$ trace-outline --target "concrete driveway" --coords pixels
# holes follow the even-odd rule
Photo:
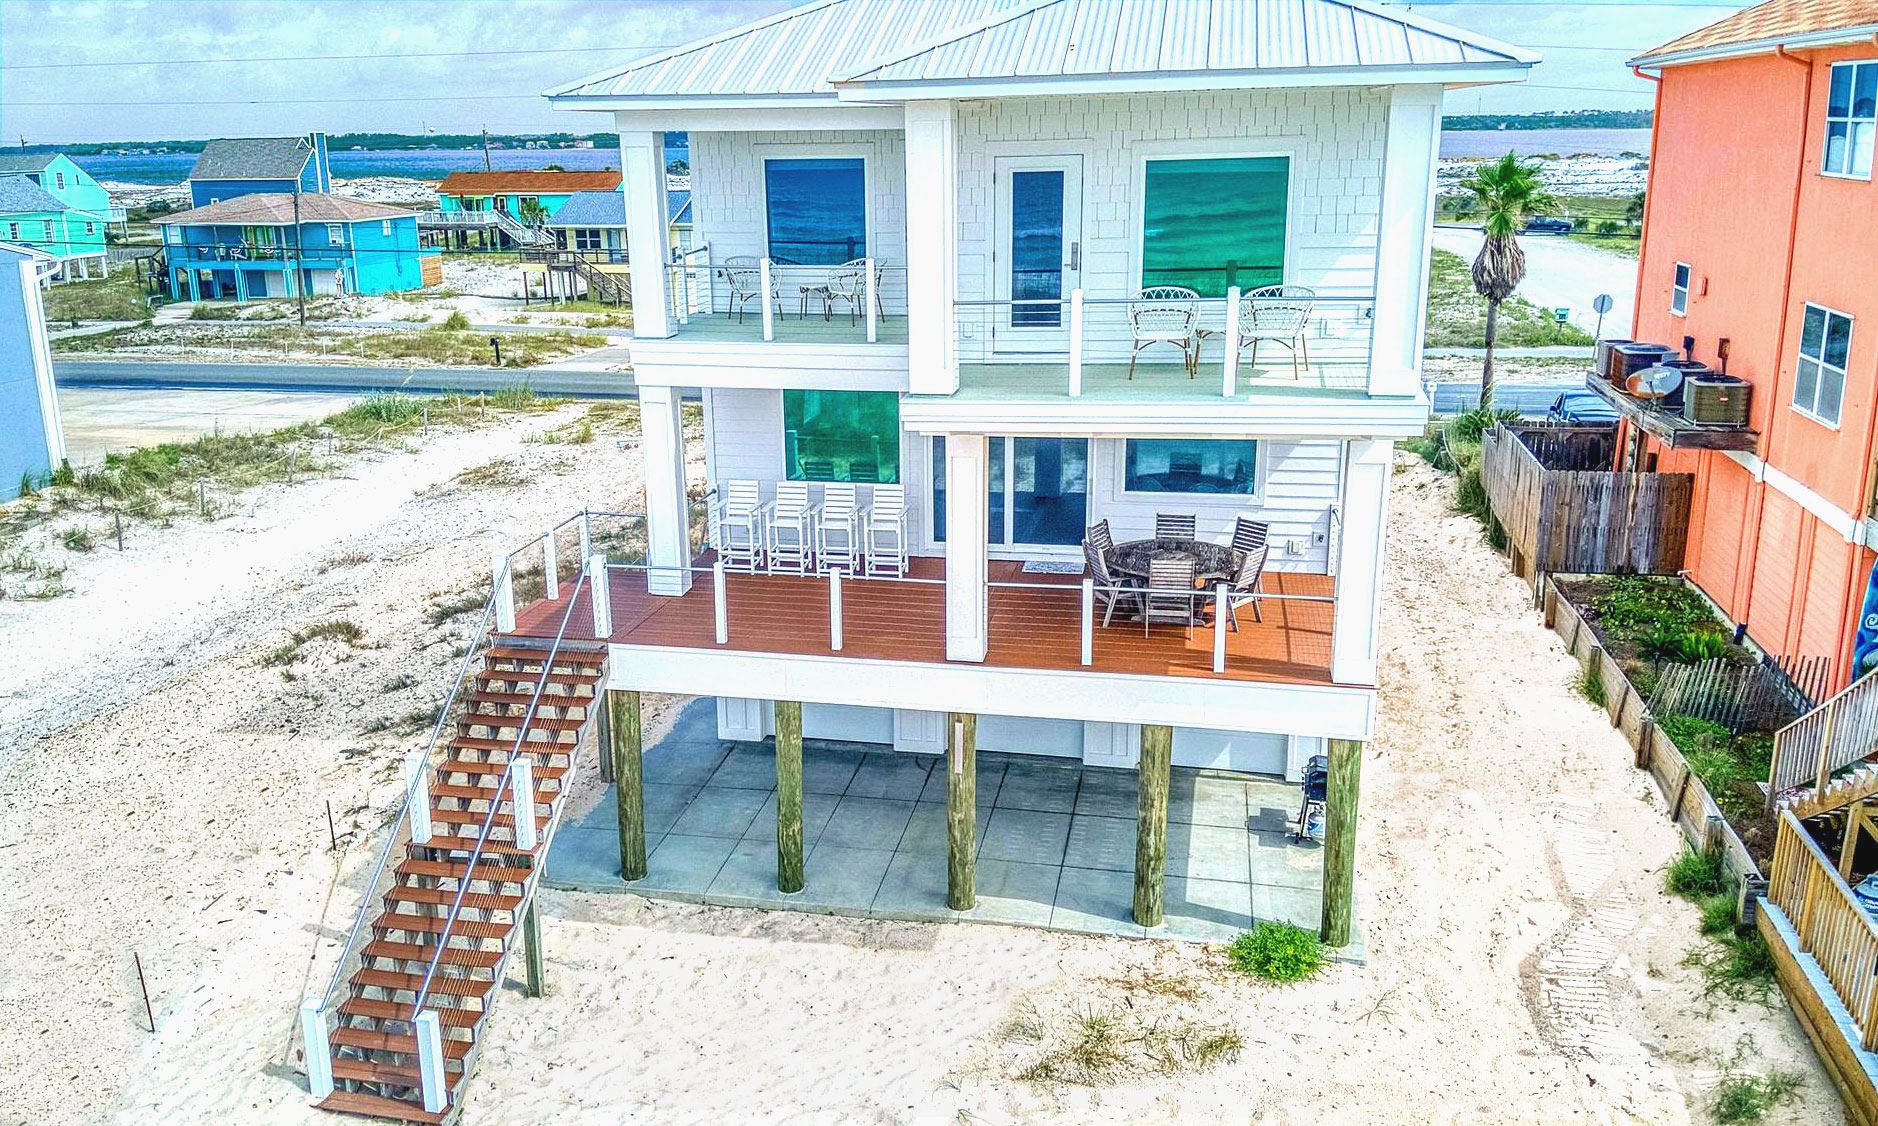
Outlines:
[[[1630,336],[1636,285],[1637,260],[1574,242],[1561,236],[1527,235],[1518,239],[1527,259],[1527,276],[1516,291],[1518,296],[1544,308],[1568,307],[1571,321],[1589,333],[1598,332],[1598,317],[1592,308],[1592,300],[1601,292],[1613,296],[1613,308],[1603,319],[1602,334],[1609,339]],[[1443,225],[1434,229],[1434,247],[1457,254],[1471,263],[1480,250],[1483,236],[1478,228]]]

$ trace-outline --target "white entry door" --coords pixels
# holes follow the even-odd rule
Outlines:
[[[1060,305],[1080,283],[1083,238],[1081,220],[1082,159],[1081,155],[1028,157],[1001,157],[994,159],[995,223],[993,258],[995,308],[993,314],[994,352],[1066,352],[1069,316],[1066,305]]]

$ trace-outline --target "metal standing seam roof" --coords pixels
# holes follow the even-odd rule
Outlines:
[[[829,95],[839,87],[915,81],[984,80],[1176,72],[1294,70],[1387,66],[1496,64],[1529,65],[1539,59],[1532,52],[1366,0],[946,0],[818,0],[805,6],[549,91],[550,98],[671,97]]]
[[[1769,0],[1687,34],[1651,50],[1631,61],[1632,65],[1654,65],[1680,57],[1691,61],[1718,55],[1772,51],[1786,40],[1842,31],[1849,37],[1861,37],[1878,29],[1878,0]]]
[[[0,175],[0,214],[22,214],[67,211],[67,205],[46,191],[25,175]]]
[[[207,142],[192,169],[189,180],[222,179],[289,179],[299,177],[314,152],[306,137],[220,138]]]

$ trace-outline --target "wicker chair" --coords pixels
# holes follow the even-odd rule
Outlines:
[[[1127,378],[1133,380],[1138,354],[1151,345],[1169,345],[1181,350],[1184,365],[1190,378],[1196,375],[1199,352],[1198,321],[1198,293],[1190,289],[1168,286],[1142,288],[1128,303],[1127,311],[1132,340],[1132,349]]]
[[[1301,377],[1302,367],[1309,367],[1307,329],[1316,296],[1314,290],[1301,286],[1273,285],[1254,290],[1241,299],[1239,349],[1250,349],[1249,363],[1257,365],[1259,341],[1268,340],[1286,346],[1291,354],[1294,379]]]
[[[745,306],[752,301],[761,299],[761,260],[755,256],[738,255],[726,257],[716,273],[726,281],[729,288],[728,305],[737,315],[739,324],[743,323]],[[776,272],[772,269],[769,299],[775,304],[779,318],[782,310]]]
[[[877,315],[884,320],[885,315],[880,293],[880,270],[877,262],[874,266],[872,284],[868,284],[867,259],[855,259],[834,268],[824,288],[827,304],[824,310],[825,319],[829,318],[836,303],[844,305],[850,313],[850,324],[854,324],[864,312],[869,289],[871,289]]]
[[[1197,568],[1192,558],[1155,557],[1149,563],[1149,581],[1142,597],[1142,617],[1145,637],[1157,621],[1181,625],[1190,637],[1198,593],[1194,588]]]

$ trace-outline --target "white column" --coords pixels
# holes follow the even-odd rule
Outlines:
[[[944,101],[912,101],[905,106],[905,132],[908,334],[910,361],[910,390],[917,394],[951,394],[958,388],[958,367],[952,319],[957,287],[957,200],[956,123],[953,103]]]
[[[946,439],[946,655],[948,660],[983,662],[988,646],[986,581],[988,573],[987,512],[987,438],[982,434],[949,434]]]
[[[653,594],[682,595],[691,588],[691,558],[687,525],[688,513],[684,468],[684,449],[679,390],[671,387],[640,386],[640,395],[643,455],[645,468],[648,567],[648,590]]]
[[[1374,685],[1377,675],[1381,577],[1387,512],[1387,491],[1391,477],[1392,443],[1374,440],[1351,440],[1345,449],[1341,539],[1339,543],[1331,667],[1332,679],[1338,683]]]
[[[310,1094],[316,1099],[323,1099],[331,1095],[334,1089],[330,1043],[325,1019],[317,1001],[308,1000],[302,1003],[300,1012]]]
[[[622,186],[626,199],[628,257],[632,288],[635,337],[660,338],[672,335],[668,321],[669,298],[663,269],[668,256],[667,221],[663,132],[620,130]]]
[[[1392,87],[1384,158],[1369,393],[1373,395],[1414,395],[1419,393],[1436,165],[1442,112],[1442,88],[1433,85]]]
[[[52,363],[47,325],[44,314],[42,289],[38,282],[36,266],[31,260],[20,260],[17,265],[18,282],[23,306],[23,324],[26,337],[25,355],[30,365],[40,409],[40,420],[48,468],[56,470],[67,457],[65,437]]]

